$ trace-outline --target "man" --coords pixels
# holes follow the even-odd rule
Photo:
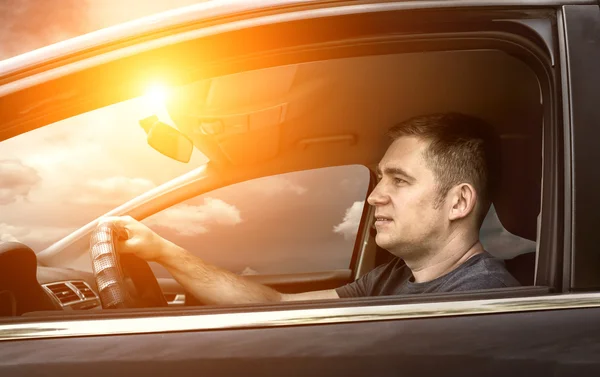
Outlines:
[[[499,156],[498,142],[490,126],[478,118],[456,113],[445,113],[412,118],[392,128],[389,132],[392,142],[378,166],[378,184],[368,198],[368,203],[376,208],[375,213],[376,243],[397,257],[390,262],[378,267],[355,282],[336,289],[295,294],[284,294],[235,274],[210,265],[182,248],[159,236],[144,225],[129,217],[108,218],[116,227],[127,230],[128,239],[118,242],[116,246],[119,253],[133,253],[144,259],[162,264],[183,287],[206,304],[234,304],[404,294],[463,291],[518,286],[518,282],[505,269],[502,261],[495,259],[485,251],[479,240],[479,230],[490,206],[493,188],[497,183]]]

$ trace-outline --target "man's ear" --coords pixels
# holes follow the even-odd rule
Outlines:
[[[456,220],[467,217],[474,210],[477,200],[477,194],[473,186],[468,183],[462,183],[457,185],[450,190],[450,200],[451,206],[449,209],[449,220]]]

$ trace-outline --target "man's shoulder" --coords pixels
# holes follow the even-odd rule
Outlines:
[[[336,289],[337,292],[340,297],[358,297],[388,295],[393,294],[397,289],[410,275],[409,271],[402,259],[394,256],[391,260],[376,267],[355,281]]]
[[[403,271],[407,268],[404,261],[400,258],[395,256],[390,260],[377,266],[363,276],[366,279],[372,281],[376,281],[391,275],[396,275]]]
[[[495,258],[487,252],[483,252],[472,257],[456,270],[456,272],[444,285],[444,291],[459,291],[502,288],[520,286],[519,282],[514,278],[506,268],[503,260]]]

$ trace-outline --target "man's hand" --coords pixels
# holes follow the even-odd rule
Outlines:
[[[147,261],[158,261],[164,255],[166,240],[161,237],[145,225],[136,220],[130,216],[122,216],[120,217],[105,217],[100,220],[100,223],[109,223],[113,225],[116,231],[117,235],[115,239],[115,246],[118,253],[131,253]]]

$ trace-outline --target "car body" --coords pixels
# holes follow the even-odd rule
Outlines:
[[[97,218],[37,254],[37,278],[50,298],[53,282],[72,287],[81,300],[56,308],[34,308],[0,322],[0,372],[2,376],[56,374],[236,375],[400,375],[598,375],[600,343],[600,259],[593,237],[598,221],[600,179],[592,165],[599,159],[598,138],[600,75],[600,9],[596,1],[301,1],[207,2],[97,32],[0,62],[0,139],[4,140],[82,113],[141,95],[144,85],[157,77],[180,89],[168,108],[175,124],[210,161],[112,210],[108,215],[130,215],[140,220],[212,190],[270,176],[338,166],[366,165],[365,190],[373,189],[373,171],[385,148],[384,130],[393,122],[423,112],[457,110],[480,114],[500,125],[505,152],[502,193],[494,205],[505,230],[535,243],[535,252],[506,258],[511,271],[524,283],[522,287],[486,291],[223,307],[201,306],[170,278],[159,280],[173,307],[102,310],[92,291],[97,289],[87,264],[90,233],[96,228]],[[248,276],[287,293],[332,288],[359,278],[387,257],[374,243],[371,207],[363,206],[347,269]],[[211,99],[188,105],[207,81],[212,85]],[[6,264],[5,276],[16,267]]]

